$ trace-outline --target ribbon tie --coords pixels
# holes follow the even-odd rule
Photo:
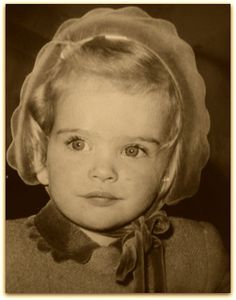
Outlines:
[[[114,237],[123,236],[121,243],[122,252],[120,262],[117,269],[116,276],[117,283],[125,284],[132,276],[134,280],[134,292],[147,292],[151,293],[167,291],[166,290],[164,260],[164,256],[162,243],[158,236],[167,232],[170,226],[170,223],[164,211],[160,211],[146,220],[143,215],[129,225],[110,233],[106,233],[106,235]]]

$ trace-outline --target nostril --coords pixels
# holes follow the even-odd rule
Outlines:
[[[99,167],[101,168],[95,168],[89,171],[89,177],[93,180],[100,180],[102,182],[112,182],[117,180],[118,176],[117,172],[114,169],[110,168],[105,168]]]
[[[103,182],[107,181],[112,182],[114,179],[115,181],[115,176],[108,176],[94,175],[93,178],[96,179],[103,181]]]
[[[115,178],[111,176],[106,179],[109,181],[111,181]]]

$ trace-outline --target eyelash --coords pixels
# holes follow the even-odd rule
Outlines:
[[[70,144],[71,142],[79,140],[83,140],[81,137],[77,136],[73,136],[69,137],[66,141],[66,144]]]

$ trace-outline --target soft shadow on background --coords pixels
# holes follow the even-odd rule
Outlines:
[[[209,136],[209,140],[211,148],[211,158],[202,173],[201,184],[198,192],[193,198],[184,200],[175,206],[166,207],[166,211],[170,215],[183,217],[211,222],[219,231],[228,250],[230,249],[230,5],[210,5],[150,4],[148,5],[134,5],[141,7],[152,16],[161,18],[171,21],[176,25],[179,35],[191,45],[195,51],[198,68],[205,81],[207,89],[206,103],[211,117],[211,130]],[[32,69],[36,55],[42,46],[51,39],[60,24],[69,18],[79,17],[91,9],[102,6],[109,7],[123,7],[124,5],[66,4],[46,5],[39,4],[15,5],[6,5],[6,52],[7,56],[6,65],[6,142],[7,148],[11,142],[10,123],[10,118],[19,101],[20,89],[25,77]],[[14,171],[6,164],[6,213],[7,219],[25,217],[37,212],[48,200],[48,195],[41,186],[26,186]]]

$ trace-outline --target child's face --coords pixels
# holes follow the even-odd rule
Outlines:
[[[166,149],[159,152],[160,145],[168,140],[170,117],[168,99],[162,94],[154,93],[134,95],[118,89],[107,80],[95,78],[73,79],[58,100],[55,113],[55,122],[49,140],[46,172],[48,179],[50,195],[64,215],[77,224],[89,229],[98,230],[103,230],[122,225],[131,221],[145,212],[151,205],[155,199],[161,186],[161,179],[167,167],[169,153]]]

